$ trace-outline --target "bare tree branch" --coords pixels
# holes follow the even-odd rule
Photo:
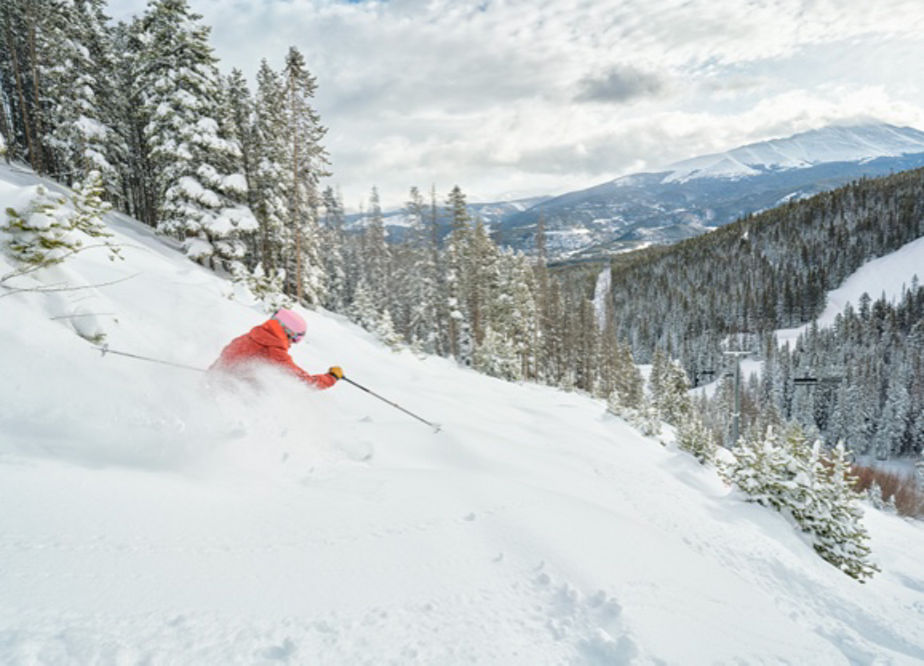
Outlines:
[[[9,291],[4,294],[0,294],[0,299],[13,295],[26,292],[42,293],[61,292],[76,291],[111,286],[129,280],[141,274],[136,272],[136,274],[108,282],[80,286],[66,287],[56,287],[52,286],[27,288],[14,288],[4,285],[0,285],[1,287]]]
[[[11,279],[32,273],[32,272],[55,265],[62,262],[67,258],[80,252],[91,249],[109,247],[109,245],[104,243],[97,243],[75,249],[68,252],[62,255],[52,263],[42,263],[22,268],[17,269],[7,274],[0,277],[0,286],[6,286],[2,284]]]
[[[51,320],[56,320],[92,316],[112,316],[116,313],[77,313],[75,314],[65,315],[61,315],[50,317]]]

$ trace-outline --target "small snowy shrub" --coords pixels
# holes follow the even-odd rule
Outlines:
[[[105,239],[104,243],[110,251],[110,260],[123,259],[120,248],[110,240],[113,236],[106,227],[103,221],[103,216],[111,210],[112,206],[103,199],[104,189],[102,177],[98,171],[90,171],[84,180],[74,184],[72,202],[74,211],[70,221],[72,228],[94,239]]]
[[[262,264],[258,264],[251,273],[242,266],[237,266],[233,273],[233,280],[245,286],[255,298],[262,302],[264,311],[272,314],[281,308],[292,307],[292,301],[283,292],[285,273],[281,268],[275,275],[267,275],[263,268]]]
[[[394,322],[389,312],[386,308],[379,316],[373,332],[384,344],[394,351],[398,350],[401,344],[401,338],[395,329]]]
[[[824,559],[859,581],[872,577],[880,569],[870,562],[869,534],[861,524],[862,512],[859,502],[861,494],[854,490],[855,479],[850,472],[850,464],[843,442],[827,452],[822,452],[820,442],[816,442],[811,453],[812,486],[803,505],[794,509],[793,514],[804,530],[811,533],[814,538],[813,547]]]
[[[690,386],[684,371],[677,361],[666,361],[659,375],[659,381],[652,383],[652,393],[655,404],[663,420],[673,425],[679,425],[692,413],[692,404],[688,393]]]
[[[646,436],[655,437],[661,434],[662,425],[660,413],[655,405],[645,401],[641,407],[637,410],[631,410],[627,419],[631,425],[639,430]]]
[[[513,340],[488,325],[481,343],[476,345],[474,356],[474,365],[476,369],[489,375],[510,381],[516,381],[522,379],[521,364]]]
[[[782,438],[770,427],[763,436],[752,435],[742,440],[735,450],[735,461],[721,470],[725,478],[743,491],[750,501],[771,507],[791,517],[801,530],[812,535],[813,548],[822,558],[861,582],[879,570],[870,560],[869,535],[860,523],[862,513],[858,501],[860,495],[853,488],[855,480],[850,473],[847,455],[842,444],[825,453],[819,441],[809,446],[800,428],[793,428]]]
[[[6,209],[6,222],[0,229],[5,234],[4,243],[5,249],[11,258],[30,267],[43,267],[62,262],[67,255],[77,250],[81,245],[81,239],[74,232],[71,220],[71,211],[66,208],[66,200],[64,196],[50,193],[44,186],[38,185],[27,209],[21,212],[11,208]]]
[[[692,413],[681,421],[677,431],[677,444],[680,449],[689,452],[702,464],[714,461],[717,449],[716,443],[712,433],[706,426],[699,415]]]
[[[3,245],[10,257],[27,268],[42,268],[61,263],[69,256],[91,246],[87,241],[93,239],[109,239],[112,235],[107,230],[102,218],[112,207],[102,199],[103,188],[100,173],[91,171],[84,181],[75,184],[69,206],[67,197],[49,192],[43,185],[37,185],[27,209],[20,212],[12,208],[6,208],[6,222],[0,229],[4,233]],[[110,259],[121,258],[118,246],[108,240],[103,240],[104,244],[110,249]]]

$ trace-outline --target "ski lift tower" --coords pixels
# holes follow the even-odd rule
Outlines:
[[[740,367],[740,359],[752,353],[751,351],[726,351],[722,354],[726,356],[734,357],[735,361],[735,369],[734,373],[735,383],[735,399],[733,417],[732,448],[736,445],[739,437],[740,415],[741,406],[740,391],[740,378],[741,374]]]

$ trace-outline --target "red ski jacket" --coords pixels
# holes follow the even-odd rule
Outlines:
[[[223,349],[219,358],[209,369],[221,369],[230,370],[252,362],[265,362],[282,367],[315,388],[324,389],[331,387],[338,379],[330,374],[311,375],[299,368],[294,362],[288,352],[290,342],[280,324],[272,318],[264,323],[253,328],[247,333],[234,339]]]

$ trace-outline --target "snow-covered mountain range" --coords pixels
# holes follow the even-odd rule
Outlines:
[[[341,317],[322,311],[302,311],[309,323],[307,339],[292,351],[296,361],[314,373],[338,362],[351,377],[444,426],[439,434],[347,384],[313,394],[293,378],[268,370],[259,386],[222,386],[198,372],[99,353],[87,338],[107,341],[112,348],[205,368],[228,340],[266,317],[247,292],[186,259],[135,220],[111,213],[106,220],[126,259],[112,263],[105,248],[87,249],[56,268],[8,279],[0,304],[0,662],[6,665],[151,663],[240,664],[664,664],[918,664],[924,661],[922,525],[868,508],[864,519],[881,573],[863,586],[825,562],[782,515],[745,501],[671,442],[644,437],[583,394],[490,379],[443,359],[393,351]],[[0,167],[0,210],[23,199],[38,179]],[[14,269],[0,256],[0,277]]]
[[[729,151],[685,160],[653,172],[628,175],[597,186],[551,198],[492,222],[496,238],[503,244],[526,250],[531,249],[537,222],[542,217],[549,235],[548,246],[557,258],[589,258],[652,244],[669,243],[695,236],[749,214],[829,190],[863,177],[875,177],[924,165],[924,131],[880,123],[854,126],[833,126],[787,137],[740,147]]]
[[[836,162],[859,162],[881,157],[896,157],[908,154],[924,153],[924,133],[909,127],[901,128],[884,124],[854,126],[835,126],[801,133],[790,137],[746,145],[726,152],[698,157],[676,163],[667,167],[668,174],[663,178],[663,182],[680,182],[705,178],[741,179],[768,172],[809,168],[820,164]]]

